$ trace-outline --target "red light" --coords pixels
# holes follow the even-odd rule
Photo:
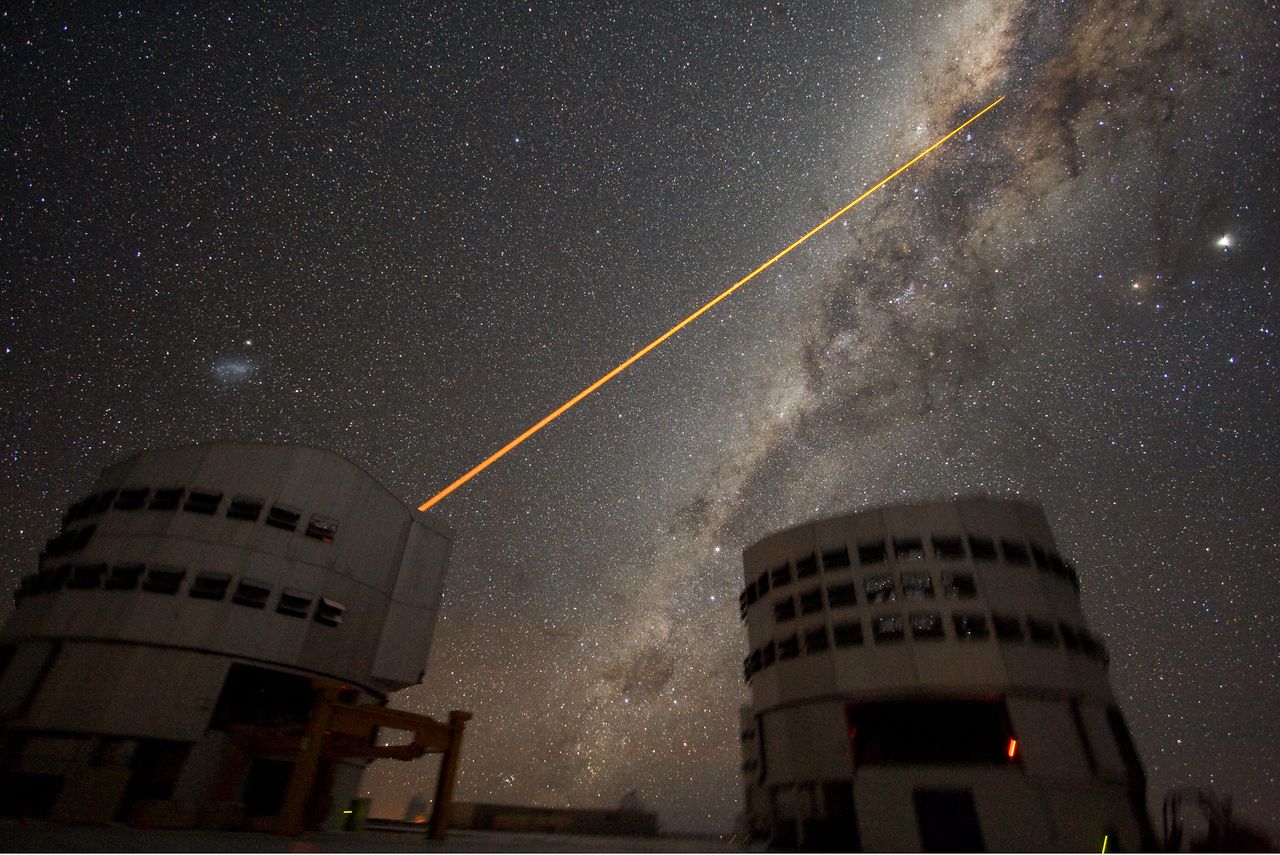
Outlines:
[[[1013,738],[1010,738],[1008,743],[1007,752],[1007,756],[1011,759],[1015,758],[1017,749],[1017,740]]]

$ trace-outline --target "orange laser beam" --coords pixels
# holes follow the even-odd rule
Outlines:
[[[838,219],[861,202],[939,147],[1004,100],[1002,95],[868,189],[725,290],[541,419],[442,490],[419,506],[419,511],[426,511],[438,503],[591,394],[688,325]]]

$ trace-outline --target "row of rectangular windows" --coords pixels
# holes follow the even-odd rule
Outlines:
[[[65,528],[68,524],[100,515],[110,509],[131,511],[145,508],[160,511],[176,511],[180,506],[183,511],[211,516],[217,513],[224,497],[223,493],[200,489],[187,490],[181,487],[151,489],[146,487],[128,487],[89,496],[74,504],[63,518],[63,532],[46,542],[42,557],[55,557],[83,549],[94,532],[96,523],[73,529]],[[302,516],[301,510],[282,504],[273,504],[268,508],[265,499],[238,495],[229,500],[225,514],[228,519],[257,523],[266,507],[265,525],[287,531],[296,531]],[[325,543],[332,543],[338,527],[337,521],[318,514],[312,514],[304,531],[305,535]]]
[[[141,590],[157,594],[177,595],[188,575],[187,568],[168,565],[120,564],[92,563],[51,567],[23,577],[14,596],[16,604],[28,597],[63,590]],[[233,604],[264,610],[273,590],[268,583],[248,578],[238,578],[235,588],[231,589],[232,575],[223,572],[201,571],[194,574],[186,593],[192,598],[222,601],[230,591]],[[312,617],[318,623],[335,627],[341,624],[345,608],[340,602],[305,591],[286,587],[280,593],[274,610],[278,613],[301,618]]]
[[[858,590],[855,582],[838,584],[829,584],[825,589],[814,587],[800,593],[798,597],[789,595],[773,602],[775,622],[793,621],[797,614],[806,615],[832,609],[853,607],[859,604]],[[933,579],[929,573],[904,573],[899,574],[900,581],[896,584],[894,575],[888,573],[869,576],[863,580],[864,601],[869,605],[895,601],[900,587],[904,598],[912,600],[929,600],[935,597]],[[975,577],[970,573],[943,571],[941,575],[941,586],[944,597],[951,599],[972,599],[978,597]],[[747,606],[751,603],[740,604],[741,615],[745,618]]]
[[[988,538],[974,535],[956,536],[932,535],[930,539],[934,558],[945,561],[960,561],[970,557],[977,562],[994,562],[1003,559],[1004,563],[1014,566],[1034,566],[1079,588],[1078,576],[1074,568],[1057,554],[1034,543],[1029,547],[1018,541]],[[745,612],[749,605],[773,589],[787,585],[793,581],[818,575],[820,554],[824,573],[836,573],[851,569],[853,565],[848,547],[842,546],[808,554],[761,573],[756,580],[748,584],[740,595],[741,608]],[[883,565],[891,555],[899,562],[925,559],[926,553],[924,541],[920,536],[862,541],[857,544],[856,553],[859,565],[865,567]]]
[[[1106,652],[1102,642],[1083,629],[1064,623],[1055,625],[1052,621],[1029,617],[1024,622],[1015,616],[992,614],[989,625],[985,613],[956,613],[951,615],[955,639],[963,642],[990,639],[993,629],[996,640],[1007,643],[1029,643],[1056,648],[1060,643],[1070,651],[1080,653],[1098,661],[1106,662]],[[861,647],[865,642],[862,622],[857,619],[835,623],[829,630],[826,625],[816,626],[768,643],[744,658],[744,679],[749,681],[755,673],[779,661],[797,658],[803,653],[813,655],[835,648]],[[947,638],[946,625],[940,612],[912,612],[905,621],[901,614],[878,615],[871,619],[871,638],[877,644],[892,644],[904,640],[908,627],[912,640],[937,641]]]

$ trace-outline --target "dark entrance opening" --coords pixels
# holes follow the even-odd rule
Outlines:
[[[4,777],[4,784],[0,786],[0,816],[16,818],[45,818],[49,817],[64,785],[64,779],[62,775],[33,773],[17,773],[5,772]]]
[[[171,798],[190,749],[191,743],[162,740],[139,740],[130,759],[130,777],[116,815],[118,821],[127,821],[134,806],[139,800],[165,800]]]
[[[825,782],[821,785],[822,805],[822,815],[806,822],[804,832],[804,849],[811,851],[834,852],[854,852],[862,850],[855,811],[852,781]]]
[[[295,765],[292,761],[263,758],[256,758],[252,763],[243,787],[242,798],[247,816],[273,816],[278,815],[282,806],[286,788]]]
[[[876,765],[970,765],[1007,764],[1015,761],[1010,741],[1013,736],[1004,704],[1001,700],[922,700],[851,704],[847,709],[847,721],[854,752],[855,766]]]
[[[234,724],[245,724],[262,727],[277,727],[293,725],[303,725],[308,721],[315,702],[315,693],[308,677],[236,662],[230,667],[210,723],[210,728],[223,730]]]
[[[985,843],[981,830],[972,791],[967,789],[915,789],[913,796],[922,848],[926,852],[985,852]]]

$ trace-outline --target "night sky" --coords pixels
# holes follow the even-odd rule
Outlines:
[[[739,808],[737,716],[745,638],[737,613],[742,547],[783,526],[868,505],[978,492],[1038,499],[1082,577],[1084,614],[1112,651],[1111,679],[1146,762],[1154,805],[1172,785],[1200,784],[1234,796],[1237,814],[1280,835],[1279,340],[1280,13],[1274,2],[888,0],[860,3],[361,4],[362,9],[59,5],[1,12],[0,411],[4,442],[0,543],[9,590],[102,467],[144,448],[225,438],[297,442],[330,448],[356,461],[407,503],[417,504],[995,97],[1008,99],[965,132],[437,507],[457,537],[425,685],[395,696],[396,705],[431,714],[470,708],[460,799],[612,807],[631,789],[673,829],[729,829]],[[413,792],[430,791],[429,764],[383,764],[365,775],[376,813],[398,815]]]

